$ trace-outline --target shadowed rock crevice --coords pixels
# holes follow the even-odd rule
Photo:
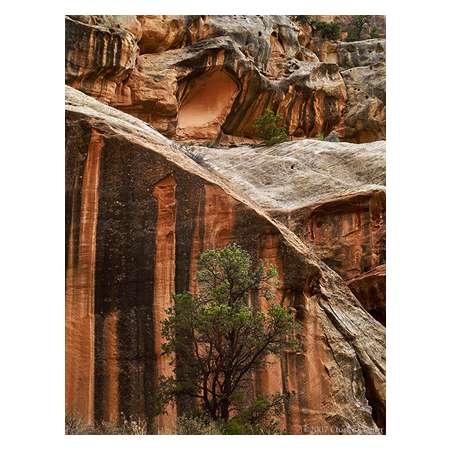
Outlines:
[[[371,414],[375,423],[376,423],[379,429],[381,434],[386,434],[386,405],[384,400],[380,399],[377,386],[373,376],[371,372],[367,370],[367,366],[361,365],[363,375],[365,384],[365,395],[369,404],[371,408]]]

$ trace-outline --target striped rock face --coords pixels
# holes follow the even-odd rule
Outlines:
[[[278,268],[280,284],[277,295],[280,302],[295,308],[297,320],[301,323],[301,349],[296,353],[286,352],[267,369],[256,373],[251,395],[295,391],[294,398],[282,413],[282,424],[289,433],[308,434],[380,434],[385,422],[385,328],[363,309],[341,276],[324,264],[306,241],[275,220],[235,183],[196,163],[179,146],[138,119],[111,108],[69,87],[66,91],[66,288],[66,410],[91,423],[102,420],[116,422],[121,413],[151,420],[151,397],[159,375],[182,371],[183,367],[172,367],[161,351],[160,321],[164,318],[164,309],[171,304],[171,293],[195,289],[197,260],[202,251],[235,242],[250,252],[254,260],[267,259]],[[174,433],[176,419],[189,406],[186,399],[179,398],[169,407],[168,414],[155,419],[154,426],[159,433]],[[262,300],[254,297],[255,304],[264,309]]]
[[[135,64],[138,49],[134,35],[124,29],[110,28],[100,25],[90,25],[66,17],[66,46],[65,75],[66,83],[96,98],[109,102],[115,94],[118,84],[129,75]]]

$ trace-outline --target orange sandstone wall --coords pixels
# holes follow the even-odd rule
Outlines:
[[[68,111],[66,120],[67,266],[66,328],[66,410],[91,422],[102,420],[116,422],[120,415],[150,418],[152,414],[151,396],[159,375],[182,371],[182,366],[169,367],[167,357],[161,356],[160,322],[164,314],[163,309],[171,304],[171,293],[196,288],[195,275],[198,256],[205,249],[222,247],[231,241],[239,243],[250,252],[255,260],[266,258],[278,268],[281,288],[277,294],[279,300],[294,308],[302,325],[302,347],[297,354],[286,353],[270,367],[255,376],[255,394],[296,391],[294,399],[287,407],[281,421],[291,433],[337,433],[345,426],[350,427],[348,433],[378,433],[383,421],[384,383],[383,361],[384,329],[362,309],[340,278],[323,265],[296,236],[272,222],[256,207],[232,194],[231,188],[211,179],[194,163],[152,134],[147,134],[141,144],[124,135],[116,121],[105,122],[86,113]],[[180,398],[170,407],[168,415],[157,418],[155,425],[159,433],[174,432],[176,417],[191,406],[190,399]],[[382,413],[375,424],[373,407]],[[260,298],[254,300],[264,309]]]
[[[278,215],[280,219],[297,234],[312,243],[315,250],[322,260],[346,280],[354,293],[361,302],[365,309],[371,313],[375,318],[385,325],[385,275],[384,265],[386,260],[386,222],[385,191],[378,190],[346,195],[336,199],[324,201],[286,214]],[[383,266],[383,270],[372,271]]]

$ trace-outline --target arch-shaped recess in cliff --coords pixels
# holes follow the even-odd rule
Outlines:
[[[220,131],[221,126],[230,111],[234,101],[239,91],[239,86],[231,76],[224,70],[214,70],[203,74],[189,82],[185,90],[179,111],[177,135],[181,137],[203,139],[212,139],[216,138]]]

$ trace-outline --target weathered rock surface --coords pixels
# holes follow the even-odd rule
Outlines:
[[[137,17],[133,15],[72,15],[67,17],[69,17],[76,21],[78,21],[89,25],[100,26],[116,31],[125,30],[133,34],[134,38],[138,41],[142,38],[142,27]]]
[[[216,37],[201,41],[188,47],[167,51],[163,53],[142,55],[137,60],[137,66],[123,87],[113,105],[146,121],[168,136],[181,140],[218,140],[222,134],[251,138],[255,137],[254,121],[267,109],[272,109],[282,116],[289,134],[296,137],[326,134],[342,125],[342,113],[345,102],[345,87],[337,66],[315,62],[305,62],[292,59],[284,68],[283,76],[272,80],[258,69],[252,59],[245,55],[230,37]]]
[[[376,65],[385,62],[385,39],[370,39],[354,42],[345,42],[325,40],[321,38],[313,38],[309,45],[309,49],[318,57],[319,61],[338,64],[341,69],[371,65]]]
[[[299,236],[313,245],[316,253],[325,263],[349,282],[370,272],[378,266],[385,263],[385,236],[386,232],[385,205],[385,141],[359,145],[312,140],[304,140],[270,147],[241,147],[226,150],[200,147],[187,151],[197,162],[228,179],[234,186],[247,194],[271,215],[284,223]],[[380,289],[355,289],[354,293],[365,305],[372,304],[368,310],[385,310],[385,295],[381,285]],[[382,316],[377,312],[377,318]]]
[[[156,16],[158,15],[150,16],[141,15],[136,17],[141,24],[142,30],[142,36],[139,42],[139,46],[141,54],[159,52],[178,47],[184,43],[187,36],[186,27],[188,19],[184,16]]]
[[[368,40],[353,42],[337,42],[336,47],[337,58],[336,60],[337,64],[343,69],[347,69],[355,67],[374,65],[385,62],[386,44],[384,39],[368,39]]]
[[[360,40],[353,42],[346,42],[347,36],[352,24],[353,16],[291,16],[298,29],[299,42],[317,57],[322,62],[338,64],[346,86],[347,97],[344,112],[344,124],[343,131],[339,136],[340,140],[359,143],[370,142],[385,139],[386,134],[385,111],[385,62],[386,58],[385,23],[385,16],[366,16],[366,22],[361,32]],[[319,31],[315,31],[311,25],[315,21],[340,24],[341,30],[340,36],[336,41],[323,37]],[[369,31],[377,31],[379,37],[371,39]]]
[[[126,78],[134,67],[138,49],[134,35],[124,29],[118,28],[117,19],[114,21],[116,28],[107,27],[104,20],[98,25],[91,25],[84,22],[89,22],[91,16],[75,16],[85,21],[83,22],[66,16],[66,44],[65,75],[66,83],[108,103],[115,93],[118,83]],[[127,16],[114,16],[118,18]],[[112,17],[110,16],[98,16],[102,17]]]
[[[348,98],[344,111],[344,121],[345,125],[344,140],[352,142],[369,142],[386,138],[386,70],[383,62],[375,66],[371,66],[355,67],[341,72],[346,85]]]
[[[160,352],[159,322],[164,307],[171,303],[171,293],[195,288],[196,261],[201,251],[236,241],[257,258],[266,258],[276,266],[280,275],[279,300],[294,307],[302,327],[302,350],[295,354],[287,353],[269,369],[258,374],[254,389],[256,394],[295,390],[297,395],[281,418],[289,433],[379,433],[379,427],[384,427],[385,407],[385,328],[364,310],[339,275],[322,262],[308,245],[281,223],[274,220],[251,199],[253,187],[235,179],[227,180],[216,171],[202,167],[186,155],[179,146],[161,135],[141,121],[96,101],[73,89],[66,87],[66,244],[67,292],[66,301],[66,410],[90,421],[103,419],[115,422],[121,412],[147,418],[150,414],[150,396],[158,376],[172,370]],[[356,163],[357,145],[335,156],[336,184],[344,186],[350,176],[345,169],[371,163],[374,174],[360,173],[361,184],[377,183],[382,174],[377,165],[381,143],[374,143]],[[176,416],[186,408],[185,400],[179,399],[166,416],[158,418],[156,425],[160,433],[173,431]],[[279,161],[299,164],[299,157],[284,156]],[[333,160],[332,151],[314,150]],[[312,152],[316,141],[305,141]],[[301,206],[292,198],[292,206]],[[320,143],[332,147],[337,143]],[[315,196],[311,190],[309,204]],[[311,159],[310,170],[315,170]]]
[[[104,26],[114,22],[107,16],[75,16],[78,20],[68,19],[67,83],[95,97],[142,119],[166,135],[179,140],[218,141],[229,136],[255,139],[254,121],[267,109],[272,109],[283,117],[288,133],[294,137],[326,135],[335,129],[342,134],[343,112],[346,96],[345,87],[337,65],[320,63],[314,53],[298,44],[298,32],[286,16],[137,16],[130,16],[126,25],[118,19],[117,31]],[[123,36],[136,20],[142,27],[135,27],[132,41],[138,40],[140,54],[134,67],[136,52],[131,43],[109,44],[110,34]],[[104,61],[98,62],[97,48],[101,48]],[[77,45],[76,40],[88,34],[93,34]],[[205,98],[210,99],[208,108],[204,102]],[[122,60],[117,62],[118,55],[122,55]],[[115,96],[110,92],[115,88]]]
[[[167,136],[176,140],[196,142],[213,142],[225,145],[257,138],[253,122],[268,108],[279,114],[291,139],[320,136],[335,132],[342,141],[364,142],[385,139],[385,105],[367,93],[367,87],[376,84],[384,90],[385,76],[380,70],[348,79],[345,85],[340,71],[345,69],[377,66],[385,61],[385,40],[380,38],[351,42],[332,41],[315,34],[309,23],[298,23],[285,16],[69,16],[66,20],[66,83],[145,121]],[[343,38],[353,16],[309,16],[314,20],[340,22]],[[384,16],[372,16],[367,20],[372,28],[378,23],[380,36],[384,36]],[[361,108],[361,98],[355,98],[356,89],[368,95]]]

